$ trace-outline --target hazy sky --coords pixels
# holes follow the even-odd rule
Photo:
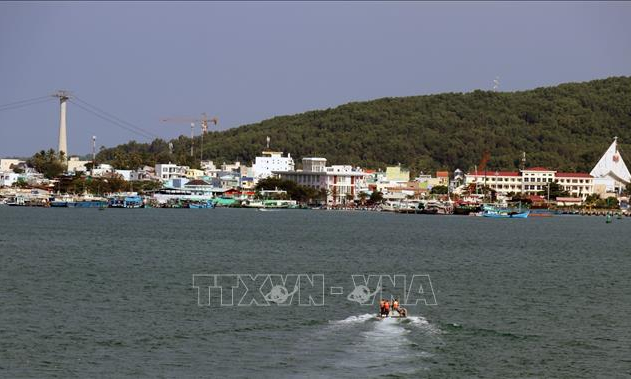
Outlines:
[[[98,145],[110,146],[131,140],[150,141],[152,134],[167,138],[190,133],[189,124],[161,124],[161,118],[172,116],[199,116],[203,111],[218,117],[221,130],[276,116],[335,106],[348,102],[391,96],[401,96],[491,88],[494,77],[500,76],[500,90],[519,90],[571,81],[580,81],[631,74],[631,3],[603,3],[487,2],[483,3],[373,2],[181,3],[160,2],[118,3],[48,3],[0,3],[0,156],[30,156],[34,151],[57,146],[59,107],[55,99],[30,106],[6,110],[5,104],[48,95],[59,89],[69,89],[80,99],[151,133],[150,137],[137,135],[92,115],[71,102],[68,107],[68,145],[70,154],[85,154],[91,150],[91,136],[96,134]]]

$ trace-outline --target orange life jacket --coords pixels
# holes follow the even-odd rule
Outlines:
[[[384,307],[387,311],[390,307],[390,306],[389,302],[385,302]]]
[[[398,301],[394,301],[393,306],[394,309],[398,309],[399,304]]]

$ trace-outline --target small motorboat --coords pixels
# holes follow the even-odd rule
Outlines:
[[[395,311],[391,310],[390,311],[387,316],[385,316],[379,313],[376,316],[377,320],[383,320],[387,318],[399,319],[402,318],[407,318],[407,310],[404,308],[400,307],[400,312]]]

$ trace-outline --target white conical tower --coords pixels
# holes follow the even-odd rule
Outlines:
[[[618,182],[626,184],[631,183],[631,175],[624,161],[617,148],[617,137],[614,137],[614,141],[607,150],[590,173],[594,178],[601,178],[610,177]]]
[[[60,124],[59,128],[58,151],[59,153],[63,152],[66,162],[68,157],[67,141],[66,118],[66,104],[70,94],[66,91],[58,91],[54,96],[60,98]]]

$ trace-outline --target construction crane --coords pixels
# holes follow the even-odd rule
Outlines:
[[[160,121],[164,122],[175,123],[190,123],[191,129],[191,157],[195,156],[194,155],[194,128],[196,123],[200,124],[201,130],[200,137],[201,135],[200,158],[200,165],[203,158],[203,136],[207,133],[208,129],[208,124],[211,122],[216,126],[219,120],[215,117],[209,118],[206,113],[202,113],[201,119],[182,117],[178,117],[164,118]]]

